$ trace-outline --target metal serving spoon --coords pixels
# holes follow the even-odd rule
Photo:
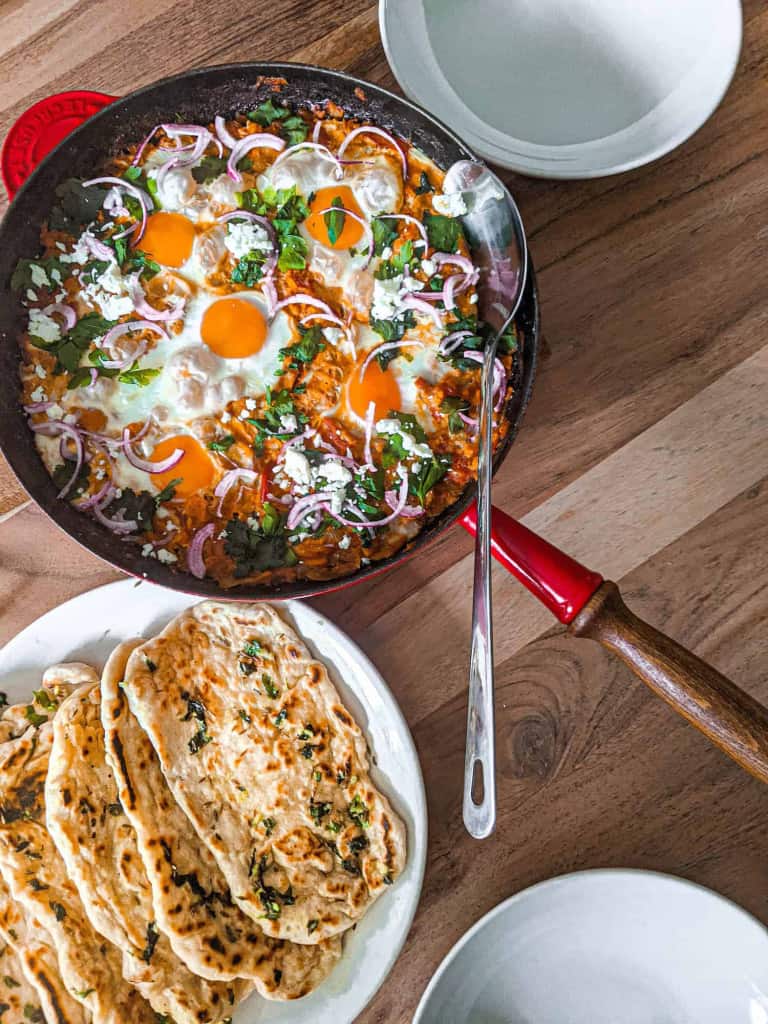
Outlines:
[[[480,319],[487,324],[488,336],[484,350],[478,440],[478,479],[469,693],[463,805],[463,819],[468,832],[476,839],[486,838],[494,831],[496,816],[493,641],[490,572],[491,544],[490,540],[494,363],[499,339],[515,315],[523,293],[527,272],[527,247],[520,214],[508,191],[485,165],[460,160],[445,173],[444,192],[461,192],[467,209],[462,224],[480,274],[477,290]]]

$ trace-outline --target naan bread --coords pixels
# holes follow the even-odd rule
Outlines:
[[[232,1016],[232,1007],[252,989],[246,982],[211,982],[195,976],[175,954],[155,923],[150,886],[138,851],[135,833],[122,808],[112,773],[106,762],[98,683],[89,683],[75,691],[60,706],[53,721],[53,743],[45,788],[46,821],[49,833],[65,863],[69,878],[75,885],[91,925],[123,952],[123,975],[161,1015],[170,1015],[176,1024],[207,1024]]]
[[[133,712],[153,743],[172,793],[215,858],[238,905],[270,935],[310,944],[348,929],[399,874],[405,859],[405,827],[369,779],[366,740],[339,698],[325,668],[270,606],[204,602],[176,617],[160,635],[132,653],[127,666],[123,688]]]
[[[313,990],[328,974],[340,956],[341,942],[336,938],[314,947],[294,945],[265,936],[257,924],[237,909],[215,861],[170,793],[151,743],[129,710],[120,686],[130,652],[143,642],[139,640],[120,645],[111,656],[102,675],[101,694],[107,758],[117,781],[120,802],[135,830],[138,847],[151,885],[155,918],[161,931],[166,934],[176,955],[203,977],[231,979],[239,975],[255,982],[259,993],[269,999],[295,999]]]
[[[27,919],[36,919],[49,935],[56,951],[61,977],[68,991],[90,1011],[94,1024],[156,1024],[156,1015],[150,1006],[122,977],[120,952],[95,932],[87,919],[75,887],[67,877],[64,862],[58,854],[45,825],[44,789],[54,730],[43,714],[34,717],[40,707],[44,710],[62,696],[62,690],[99,681],[96,673],[87,665],[72,664],[48,669],[42,678],[46,695],[38,696],[29,716],[31,724],[24,734],[0,745],[0,871],[13,897],[23,908]]]
[[[4,940],[0,949],[0,1021],[4,1024],[29,1024],[33,1017],[39,1022],[45,1020],[38,992],[28,978],[19,955],[22,947],[29,944],[25,923],[18,909],[13,903],[6,887],[0,882],[0,933]],[[16,940],[12,942],[8,927],[16,936]]]
[[[0,971],[7,973],[0,988],[8,989],[9,979],[21,982],[20,987],[15,987],[9,992],[3,991],[1,1001],[9,1009],[0,1015],[1,1024],[39,1024],[43,1021],[53,1024],[88,1024],[90,1017],[87,1010],[68,993],[60,977],[55,950],[50,938],[36,920],[27,921],[19,905],[12,900],[5,884],[0,881],[0,933],[8,945],[0,960]],[[20,967],[22,976],[9,963],[9,953]],[[21,1014],[16,1008],[21,1005]]]

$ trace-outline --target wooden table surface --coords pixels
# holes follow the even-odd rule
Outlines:
[[[635,610],[682,641],[763,700],[768,701],[768,111],[768,8],[758,0],[746,0],[744,49],[734,84],[712,119],[684,146],[652,166],[617,177],[581,183],[534,181],[506,174],[524,215],[541,291],[544,351],[533,399],[522,430],[494,485],[494,502],[618,582]],[[317,601],[374,659],[401,703],[419,749],[429,798],[430,852],[422,900],[408,944],[383,989],[359,1020],[365,1024],[402,1024],[409,1019],[429,978],[456,938],[496,903],[525,886],[558,873],[601,866],[643,867],[672,872],[722,891],[768,923],[768,790],[744,775],[591,641],[570,639],[499,569],[494,578],[498,704],[499,818],[496,836],[479,844],[463,834],[461,809],[471,582],[471,541],[456,528],[427,553],[378,580]],[[29,105],[50,92],[80,87],[120,94],[180,69],[232,60],[293,59],[338,67],[396,89],[379,41],[375,4],[368,0],[133,0],[5,0],[0,4],[1,132]],[[114,579],[117,573],[73,543],[31,505],[11,513],[23,499],[2,466],[0,545],[0,640],[5,640],[41,613],[77,593]]]

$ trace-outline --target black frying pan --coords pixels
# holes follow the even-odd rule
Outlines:
[[[17,336],[22,328],[21,307],[8,282],[18,258],[39,252],[39,229],[52,207],[55,187],[69,176],[91,177],[121,148],[144,137],[154,125],[169,120],[207,124],[218,114],[231,115],[254,108],[272,89],[266,78],[286,79],[280,96],[297,105],[334,101],[350,116],[373,122],[409,140],[443,169],[460,159],[478,159],[451,131],[423,110],[383,89],[339,72],[292,63],[243,63],[199,69],[159,81],[110,104],[68,135],[38,166],[17,193],[0,228],[0,448],[27,493],[69,535],[118,569],[177,590],[232,600],[307,597],[343,587],[375,575],[423,548],[464,514],[474,498],[474,485],[469,485],[460,499],[428,524],[406,549],[341,579],[322,581],[303,580],[277,587],[246,585],[225,591],[209,578],[201,580],[141,556],[138,546],[119,540],[94,520],[56,497],[57,489],[39,457],[19,401]],[[516,322],[521,343],[514,378],[514,394],[505,411],[511,428],[494,456],[497,468],[512,444],[530,396],[536,364],[539,336],[538,299],[532,267]]]

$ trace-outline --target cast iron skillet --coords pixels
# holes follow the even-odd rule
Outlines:
[[[303,580],[277,587],[247,585],[223,591],[213,579],[199,580],[185,572],[176,572],[154,559],[142,558],[139,545],[123,542],[91,518],[56,497],[57,489],[42,463],[19,402],[19,350],[16,338],[22,327],[20,302],[8,285],[18,257],[39,253],[39,229],[53,204],[55,186],[69,176],[88,177],[98,172],[122,147],[140,140],[157,124],[166,121],[208,123],[218,114],[230,115],[252,109],[273,90],[267,78],[286,79],[280,97],[298,105],[332,100],[351,116],[375,123],[411,141],[442,169],[459,159],[478,159],[461,141],[434,117],[388,91],[342,73],[306,65],[264,62],[225,65],[195,70],[165,79],[114,101],[72,132],[41,162],[17,193],[0,228],[0,448],[26,491],[61,528],[87,548],[121,570],[177,590],[231,600],[307,597],[336,589],[378,574],[424,547],[459,518],[474,500],[474,487],[471,483],[458,501],[429,523],[407,548],[352,575],[326,581]],[[531,268],[517,320],[522,352],[514,376],[514,395],[507,407],[510,429],[495,455],[495,469],[501,463],[514,439],[532,390],[539,338],[538,303],[534,274]]]

